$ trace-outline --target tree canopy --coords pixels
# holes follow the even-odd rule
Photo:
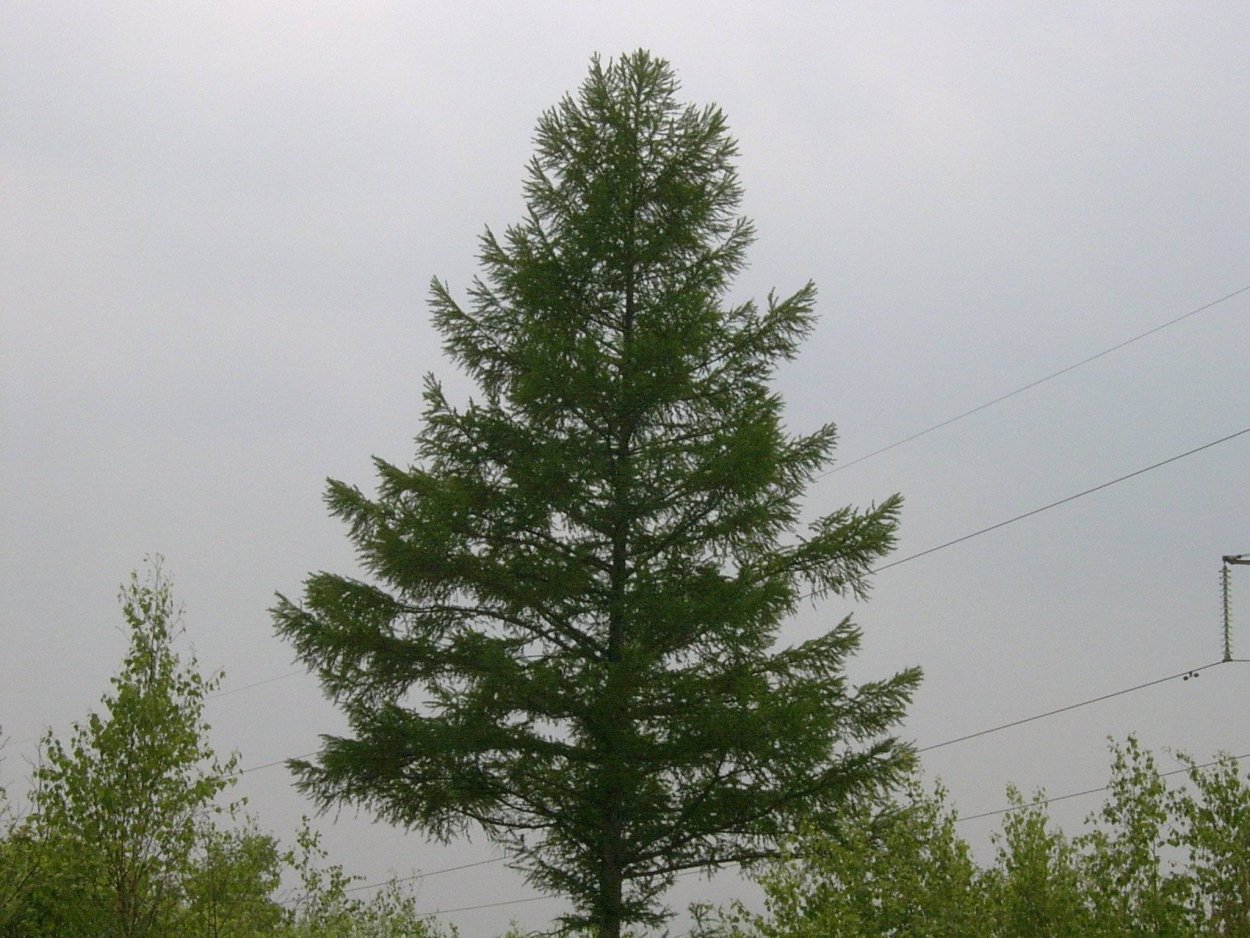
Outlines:
[[[145,580],[134,574],[120,592],[129,646],[100,712],[91,712],[63,741],[48,730],[43,739],[28,814],[17,815],[0,787],[0,936],[19,938],[145,938],[174,935],[190,938],[394,938],[435,938],[455,934],[418,913],[413,894],[394,882],[365,898],[352,895],[353,878],[336,865],[325,866],[317,834],[304,824],[293,850],[281,851],[278,841],[217,797],[236,781],[237,756],[219,761],[209,744],[203,706],[222,675],[204,676],[174,649],[182,629],[170,582],[157,562]],[[299,882],[293,892],[279,889],[287,868]]]
[[[727,913],[701,915],[700,938],[953,938],[1201,938],[1250,935],[1250,779],[1239,771],[1237,758],[1224,754],[1202,765],[1181,753],[1183,782],[1172,785],[1133,736],[1112,747],[1111,777],[1103,806],[1088,816],[1085,831],[1070,837],[1050,822],[1043,791],[1030,800],[1011,787],[992,863],[974,863],[970,846],[956,831],[959,820],[940,785],[930,794],[913,778],[903,798],[850,806],[842,818],[809,827],[791,843],[786,858],[758,866],[753,873],[765,891],[764,911],[756,912],[737,902]]]
[[[182,898],[181,884],[193,867],[195,851],[210,815],[223,809],[214,799],[235,781],[236,757],[219,762],[208,744],[203,714],[205,695],[215,689],[217,678],[201,676],[193,661],[184,665],[172,647],[181,626],[170,583],[156,563],[146,583],[133,574],[120,596],[130,647],[98,714],[94,712],[63,742],[49,731],[45,734],[33,798],[35,829],[45,862],[38,880],[47,919],[63,935],[111,934],[131,938],[164,933]]]
[[[894,544],[899,497],[865,509],[843,508],[800,525],[800,501],[807,485],[832,459],[834,426],[792,435],[769,380],[813,326],[815,291],[810,283],[787,296],[729,306],[725,296],[754,236],[739,207],[736,147],[720,109],[682,104],[671,66],[641,50],[605,64],[596,58],[582,87],[541,116],[524,186],[527,214],[500,237],[488,230],[481,240],[481,270],[464,304],[438,279],[431,285],[433,315],[448,354],[475,381],[480,396],[456,406],[430,376],[414,465],[376,460],[377,494],[331,480],[328,508],[347,523],[366,576],[317,573],[306,581],[302,602],[279,597],[274,620],[350,719],[351,735],[325,737],[316,760],[293,762],[303,789],[327,806],[344,801],[366,805],[388,820],[446,839],[475,824],[507,849],[536,886],[569,896],[576,911],[568,922],[617,937],[623,924],[661,921],[659,898],[678,872],[769,856],[797,824],[893,781],[910,756],[891,733],[920,677],[913,669],[855,688],[843,670],[861,637],[848,616],[807,642],[777,648],[778,627],[809,597],[863,597],[871,568]]]

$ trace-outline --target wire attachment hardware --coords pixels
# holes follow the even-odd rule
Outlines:
[[[1231,596],[1230,569],[1232,565],[1250,565],[1250,554],[1223,555],[1221,572],[1223,615],[1223,662],[1232,662],[1231,637]]]

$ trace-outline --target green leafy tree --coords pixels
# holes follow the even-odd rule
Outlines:
[[[49,861],[41,888],[40,917],[59,934],[115,935],[121,938],[165,934],[182,900],[182,879],[188,872],[205,818],[218,811],[214,799],[234,781],[236,757],[219,763],[208,745],[203,714],[205,696],[215,688],[217,679],[201,677],[193,660],[184,665],[171,644],[181,629],[170,586],[156,563],[146,583],[133,576],[120,597],[129,635],[129,650],[103,701],[103,713],[91,713],[85,723],[75,725],[67,743],[46,734],[32,796],[36,834]]]
[[[684,106],[668,64],[640,51],[607,64],[595,60],[583,87],[540,118],[525,191],[527,216],[500,239],[488,231],[480,243],[483,272],[464,307],[436,280],[431,303],[448,352],[477,383],[481,397],[457,408],[430,377],[416,464],[406,468],[377,459],[377,496],[331,481],[327,504],[349,527],[369,580],[322,573],[308,578],[302,603],[279,597],[275,621],[350,720],[351,735],[326,738],[316,761],[294,763],[302,788],[326,807],[344,801],[367,805],[387,819],[446,839],[475,824],[508,850],[537,887],[569,896],[577,912],[565,922],[617,937],[624,922],[653,926],[665,916],[658,899],[678,872],[769,856],[799,822],[894,780],[910,753],[890,735],[920,678],[915,670],[854,688],[843,671],[861,636],[847,617],[810,642],[777,649],[778,627],[808,595],[863,597],[869,571],[894,545],[898,497],[866,510],[840,509],[801,528],[799,503],[807,485],[832,457],[834,427],[791,436],[768,380],[813,326],[814,288],[757,304],[725,305],[726,293],[752,239],[751,225],[737,214],[736,148],[719,109]]]
[[[1073,845],[1063,833],[1052,826],[1043,806],[1044,793],[1039,791],[1032,802],[1026,802],[1015,786],[1009,786],[1007,794],[1011,810],[1004,815],[1002,832],[994,837],[997,846],[995,866],[983,875],[982,882],[989,905],[985,918],[994,922],[994,934],[1003,938],[1085,938],[1091,934],[1091,922],[1085,899],[1081,859]]]
[[[33,824],[27,819],[15,823],[5,831],[0,832],[0,937],[28,938],[41,933],[33,927],[36,922],[48,919],[49,898],[47,884],[55,876],[55,868],[41,840],[34,835]]]
[[[1142,748],[1136,738],[1130,735],[1123,745],[1112,745],[1112,772],[1108,798],[1099,812],[1088,819],[1090,830],[1076,839],[1083,854],[1084,882],[1094,917],[1089,934],[1133,938],[1164,936],[1171,938],[1200,934],[1187,911],[1192,905],[1193,882],[1174,851],[1180,845],[1173,832],[1172,798],[1152,754]]]
[[[39,857],[32,847],[29,822],[19,814],[9,799],[7,789],[0,784],[0,935],[6,934],[9,926],[17,921],[39,872]],[[4,743],[0,740],[0,752]]]
[[[284,857],[299,880],[299,887],[286,917],[283,938],[456,938],[456,929],[445,929],[417,911],[415,897],[396,881],[386,884],[367,899],[354,895],[360,888],[354,877],[346,873],[340,865],[324,863],[328,855],[320,843],[320,835],[304,820],[296,838],[296,849]]]
[[[1178,757],[1189,766],[1189,787],[1175,794],[1173,804],[1176,826],[1175,842],[1184,846],[1188,855],[1188,868],[1194,880],[1194,915],[1205,923],[1203,934],[1213,936],[1250,936],[1250,783],[1239,773],[1237,761],[1227,755],[1217,759],[1213,765],[1200,766],[1190,757],[1182,754]]]
[[[181,877],[182,902],[177,918],[176,933],[191,938],[257,938],[268,935],[280,935],[285,918],[284,909],[274,898],[280,886],[284,860],[275,838],[258,830],[253,820],[238,827],[222,831],[208,824],[199,832],[194,861]]]
[[[977,868],[967,844],[955,833],[956,816],[947,804],[946,793],[940,786],[929,795],[912,779],[904,803],[860,802],[842,813],[831,826],[809,827],[791,844],[791,856],[764,867],[757,878],[765,893],[765,911],[757,915],[738,902],[727,916],[698,912],[704,935],[726,938],[882,938],[886,936],[921,938],[988,938],[991,934]]]
[[[1112,744],[1112,775],[1104,805],[1086,819],[1086,831],[1071,839],[1049,822],[1041,792],[1030,802],[1011,786],[993,865],[981,870],[974,865],[941,789],[928,796],[912,781],[907,800],[855,805],[839,824],[814,825],[793,841],[787,858],[758,865],[751,873],[764,890],[765,911],[754,913],[738,902],[727,912],[700,908],[696,933],[706,938],[789,938],[965,935],[1005,938],[1183,938],[1250,935],[1250,779],[1239,774],[1237,761],[1226,756],[1200,766],[1183,753],[1177,757],[1188,766],[1189,785],[1171,789],[1152,756],[1131,736],[1122,744]]]

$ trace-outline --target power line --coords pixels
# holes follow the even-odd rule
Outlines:
[[[284,765],[288,762],[294,759],[304,759],[318,754],[314,751],[265,763],[240,770],[240,775],[274,767]]]
[[[872,572],[877,573],[950,547],[1092,494],[1249,433],[1250,426],[1241,430],[1108,481],[1005,520],[930,548],[918,552],[875,568]]]
[[[1203,671],[1228,663],[1250,663],[1250,659],[1223,659],[1171,674],[1026,717],[989,727],[915,749],[918,755],[1037,721],[1150,688],[1177,679],[1187,680]],[[283,759],[244,769],[240,774],[285,764],[288,760]],[[452,870],[448,869],[412,876],[405,879],[417,879]],[[470,864],[469,866],[483,865],[501,860],[497,859]],[[291,758],[307,758],[317,754],[311,752]]]
[[[249,690],[301,674],[307,673],[305,669],[301,668],[240,686],[206,695],[204,700],[210,700]]]
[[[1150,688],[1177,679],[1189,680],[1201,672],[1226,663],[1250,663],[1250,659],[1220,660],[1141,683],[1027,717],[993,726],[915,749],[918,755],[1016,727]],[[345,890],[351,892],[384,887],[399,883],[420,880],[448,873],[504,862],[506,857],[497,857],[400,877],[395,877],[381,882],[360,884]],[[1036,801],[958,818],[959,821],[968,821],[1002,814],[1032,806],[1043,806],[1051,803],[1085,796],[1107,790],[1111,786],[1103,786]],[[542,896],[524,899],[476,905],[425,913],[430,915],[445,914],[518,904],[552,897]],[[243,770],[240,774],[285,764],[289,760],[279,760]],[[1218,764],[1219,759],[1196,767],[1203,768]],[[1178,774],[1189,769],[1163,773],[1163,777]],[[308,758],[316,753],[306,753],[293,758]],[[1250,757],[1246,755],[1234,757],[1238,760]]]
[[[400,883],[425,879],[444,874],[472,868],[504,862],[507,858],[503,857],[497,857],[485,860],[472,862],[402,877],[396,877],[380,882],[362,884],[345,889],[344,892],[355,892],[375,888],[380,888]]]
[[[963,817],[956,818],[956,822],[970,821],[1004,814],[1033,807],[1045,806],[1054,803],[1086,796],[1106,791],[1112,787],[1108,784],[1103,786],[1015,805]],[[1208,768],[1230,760],[1237,762],[1250,758],[1250,752],[1241,755],[1212,760],[1205,763],[1161,773],[1159,778],[1165,778],[1189,772],[1195,769]]]
[[[1104,701],[1129,694],[1180,678],[1187,680],[1196,676],[1199,672],[1230,662],[1223,660],[1207,664],[1078,702],[1031,716],[1001,724],[916,749],[917,754],[928,752],[995,733],[1007,729],[1023,725]]]
[[[418,914],[423,916],[446,915],[453,913],[508,906],[561,898],[555,895],[541,895],[520,899],[508,900],[460,907],[448,909],[439,909]]]
[[[859,457],[834,467],[813,478],[822,478],[882,454],[977,413],[1099,359],[1250,290],[1250,284],[1189,311],[1175,318],[1097,353],[959,414],[936,423],[920,431]]]

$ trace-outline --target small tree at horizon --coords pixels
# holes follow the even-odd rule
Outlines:
[[[181,628],[172,589],[157,559],[144,582],[135,573],[119,594],[130,645],[119,672],[111,679],[112,691],[102,696],[103,712],[91,712],[84,723],[75,723],[66,742],[47,732],[41,742],[41,761],[34,774],[32,833],[47,859],[39,886],[47,898],[43,914],[58,935],[110,934],[125,938],[165,933],[182,900],[182,878],[190,872],[204,825],[220,809],[214,799],[236,781],[237,756],[220,763],[209,746],[203,714],[206,696],[216,688],[219,676],[202,677],[193,658],[184,664],[172,646]]]
[[[370,581],[322,572],[308,578],[301,603],[279,596],[274,621],[349,718],[351,736],[326,736],[316,761],[294,761],[300,787],[326,808],[344,801],[364,805],[389,821],[445,839],[478,824],[541,889],[569,897],[576,911],[565,923],[617,938],[625,924],[657,925],[666,916],[658,901],[677,873],[770,856],[797,825],[893,782],[911,755],[891,734],[920,678],[915,669],[854,688],[843,671],[861,636],[848,616],[811,641],[775,649],[779,625],[808,597],[864,597],[870,570],[894,545],[899,497],[865,510],[839,509],[801,529],[798,505],[806,487],[832,458],[834,427],[791,436],[768,380],[812,328],[815,292],[810,283],[786,298],[726,307],[723,299],[753,237],[740,215],[734,144],[720,110],[682,105],[669,64],[640,51],[604,65],[596,58],[580,91],[541,116],[525,189],[528,214],[500,239],[487,231],[480,246],[484,278],[473,283],[467,308],[435,280],[431,305],[448,354],[476,381],[481,397],[457,409],[429,377],[415,466],[404,468],[377,459],[378,494],[331,480],[327,505],[347,523]]]
[[[185,938],[433,938],[457,934],[419,913],[415,895],[401,879],[360,898],[350,894],[351,878],[338,865],[327,865],[316,834],[305,822],[288,851],[255,820],[216,800],[236,780],[237,752],[222,763],[211,749],[203,708],[223,674],[200,675],[193,656],[183,659],[176,650],[181,614],[158,558],[144,579],[134,573],[120,594],[129,639],[126,655],[101,700],[102,706],[60,739],[49,730],[41,740],[41,760],[34,770],[29,813],[14,811],[0,785],[0,936],[16,938],[84,938],[175,935]],[[293,902],[282,897],[281,881],[287,871],[300,882]]]

